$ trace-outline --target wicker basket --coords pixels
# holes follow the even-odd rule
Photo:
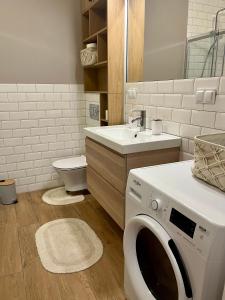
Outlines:
[[[86,48],[80,51],[80,56],[82,65],[84,66],[88,66],[93,65],[97,63],[97,53],[96,44],[92,43],[93,44],[88,44]]]
[[[203,180],[212,185],[217,187],[223,191],[225,191],[225,133],[223,134],[216,134],[200,136],[194,139],[195,143],[194,156],[194,166],[192,170],[193,174],[197,177]]]

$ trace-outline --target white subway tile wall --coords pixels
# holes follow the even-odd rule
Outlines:
[[[68,84],[0,84],[0,178],[16,178],[17,193],[54,187],[62,184],[57,174],[51,165],[53,161],[67,157],[78,155],[84,152],[84,138],[82,132],[83,127],[86,125],[86,102],[85,95],[83,91],[83,85],[76,84],[72,85]]]
[[[182,158],[191,158],[193,154],[193,140],[194,136],[199,135],[224,132],[225,128],[225,77],[219,78],[210,78],[191,80],[177,80],[170,82],[166,81],[165,84],[162,82],[127,83],[126,90],[130,88],[137,88],[138,92],[137,99],[129,99],[126,94],[126,122],[131,110],[139,108],[147,110],[147,127],[151,129],[151,123],[152,119],[157,118],[163,119],[163,128],[164,132],[176,135],[182,137]],[[195,97],[195,92],[198,87],[216,89],[218,93],[217,95],[215,104],[211,105],[196,104]]]

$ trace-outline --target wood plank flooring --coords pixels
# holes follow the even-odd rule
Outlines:
[[[61,206],[52,206],[44,203],[41,199],[43,191],[38,191],[19,195],[17,204],[9,206],[0,205],[0,300],[125,300],[123,288],[123,263],[122,240],[122,231],[106,213],[91,195],[86,195],[84,201],[76,204]],[[102,241],[104,248],[104,254],[100,261],[90,268],[81,272],[70,274],[53,274],[46,271],[42,266],[37,251],[35,241],[35,232],[42,224],[59,218],[79,218],[87,222],[93,229]]]

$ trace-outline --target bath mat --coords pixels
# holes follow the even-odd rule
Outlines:
[[[71,273],[85,270],[93,265],[102,257],[103,251],[103,246],[100,240],[95,233],[89,226],[87,223],[79,219],[68,218],[66,219],[59,219],[42,225],[37,231],[35,235],[36,243],[39,256],[40,256],[41,262],[45,269],[53,273]]]
[[[72,195],[67,193],[64,187],[60,187],[58,188],[52,189],[44,193],[42,197],[42,200],[47,203],[53,205],[65,205],[80,202],[84,200],[85,199],[83,195]]]

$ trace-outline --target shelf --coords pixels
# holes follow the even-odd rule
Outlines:
[[[91,91],[107,91],[108,89],[108,82],[107,65],[104,66],[96,68],[84,68],[84,84],[85,90],[86,92]]]
[[[100,126],[108,126],[109,124],[109,122],[107,120],[103,119],[101,119],[100,122]]]
[[[97,94],[106,94],[107,96],[108,92],[106,91],[97,91],[91,90],[93,91],[89,90],[91,91],[86,91],[86,93]]]
[[[107,66],[107,61],[104,61],[97,63],[93,65],[85,66],[84,65],[84,69],[88,69],[92,68],[90,69],[101,68]]]
[[[97,36],[99,35],[106,34],[107,32],[107,26],[101,29],[95,33],[84,39],[83,42],[85,44],[95,42],[97,42]]]
[[[105,0],[95,0],[93,4],[88,7],[88,8],[83,10],[82,13],[84,15],[86,15],[89,11],[91,9],[96,9],[101,10],[105,8],[106,4]]]

